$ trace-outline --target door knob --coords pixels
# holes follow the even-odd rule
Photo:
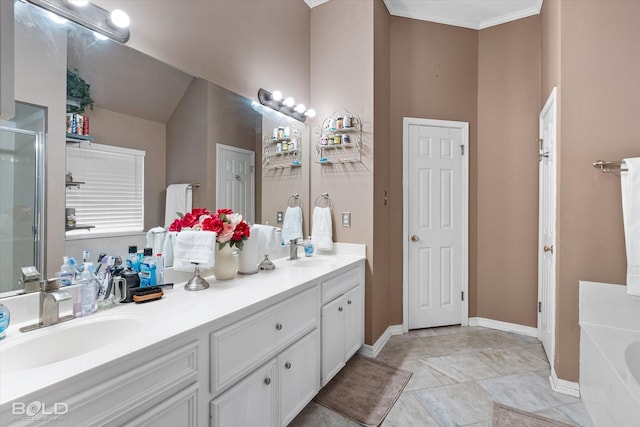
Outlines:
[[[418,236],[414,235],[411,236],[411,241],[413,242],[417,242],[419,240]]]
[[[549,246],[545,245],[543,248],[544,252],[548,252],[553,253],[554,250],[553,245]]]

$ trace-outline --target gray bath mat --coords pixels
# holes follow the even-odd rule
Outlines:
[[[495,427],[574,427],[573,425],[514,408],[494,402],[493,407],[492,426]]]

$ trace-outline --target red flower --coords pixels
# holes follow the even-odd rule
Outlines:
[[[204,208],[194,208],[192,211],[192,213],[195,217],[199,219],[201,216],[206,215],[211,215],[211,213],[208,209]]]
[[[241,222],[237,224],[233,234],[232,240],[237,241],[245,240],[246,238],[250,237],[250,228],[248,224],[244,221]]]
[[[234,213],[232,209],[226,208],[221,208],[223,209],[218,209],[217,214],[220,215],[230,215]]]
[[[191,228],[198,222],[198,218],[191,213],[186,213],[180,220],[180,224],[182,227],[186,227]]]
[[[182,227],[180,224],[180,219],[177,219],[173,221],[169,228],[169,231],[173,232],[177,232],[181,231]]]

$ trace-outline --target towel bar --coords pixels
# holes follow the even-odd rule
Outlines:
[[[593,163],[593,167],[600,169],[603,173],[614,172],[625,172],[629,170],[621,165],[624,165],[624,161],[607,161],[599,160]]]

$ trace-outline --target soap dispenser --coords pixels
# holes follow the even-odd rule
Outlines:
[[[10,321],[10,313],[8,308],[2,304],[0,304],[0,340],[1,340],[6,336],[6,332],[8,328]]]

